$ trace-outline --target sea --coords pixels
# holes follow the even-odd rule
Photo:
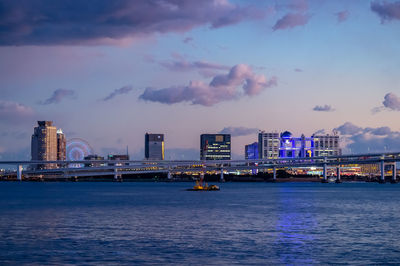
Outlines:
[[[377,264],[400,264],[400,184],[354,183],[331,184],[307,183],[219,183],[221,191],[185,191],[194,184],[185,182],[173,183],[151,182],[0,182],[0,265],[234,265],[301,265],[346,264],[364,265]]]

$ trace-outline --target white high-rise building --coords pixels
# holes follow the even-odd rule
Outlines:
[[[341,155],[341,150],[339,146],[339,136],[336,134],[332,135],[326,134],[328,135],[314,135],[312,136],[314,143],[314,157],[329,156],[337,156]]]
[[[262,159],[276,159],[279,157],[280,139],[279,133],[275,132],[271,132],[267,133],[263,131],[259,133],[258,138],[258,146],[259,158]]]

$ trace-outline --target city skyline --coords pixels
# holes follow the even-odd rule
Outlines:
[[[244,146],[244,155],[245,159],[266,159],[327,156],[336,156],[341,155],[341,149],[339,145],[340,139],[337,133],[323,135],[319,134],[314,134],[310,137],[302,136],[298,137],[294,136],[288,130],[282,133],[259,131],[258,136],[258,141]],[[56,161],[69,161],[90,160],[91,158],[95,160],[104,160],[104,156],[97,154],[92,149],[87,141],[77,138],[72,138],[67,142],[66,137],[62,130],[54,125],[52,121],[37,121],[38,126],[34,128],[31,145],[31,160]],[[216,134],[200,134],[200,160],[230,160],[232,156],[231,147],[231,135],[218,133]],[[164,134],[157,134],[145,132],[144,155],[143,160],[165,160],[165,149]],[[116,154],[108,153],[107,157],[124,158],[128,161],[130,157],[127,145],[125,154]],[[180,159],[193,159],[197,156],[186,158],[184,154],[179,154]],[[249,156],[250,153],[254,153],[256,149],[256,154]],[[140,161],[140,155],[135,159]]]
[[[160,132],[166,135],[166,159],[173,153],[199,154],[198,136],[207,133],[232,134],[232,158],[237,154],[244,158],[244,146],[257,140],[258,130],[283,132],[288,130],[297,136],[336,129],[343,137],[343,153],[374,152],[400,150],[400,126],[397,122],[400,108],[399,71],[400,54],[398,29],[400,25],[400,1],[314,1],[296,0],[274,1],[203,1],[199,3],[172,1],[121,1],[119,5],[111,6],[105,1],[98,1],[97,6],[82,7],[80,2],[68,7],[61,2],[52,7],[64,11],[63,15],[53,14],[43,1],[37,0],[27,4],[7,3],[0,19],[2,31],[0,35],[0,80],[2,80],[0,106],[0,159],[28,159],[30,155],[30,134],[37,120],[52,120],[63,130],[68,139],[78,137],[87,140],[98,154],[123,153],[128,144],[133,158],[138,154],[143,154],[143,133],[148,132]],[[74,23],[66,25],[62,19],[68,19]],[[36,14],[38,19],[33,21],[29,14]]]

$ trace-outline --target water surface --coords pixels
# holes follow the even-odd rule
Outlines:
[[[344,263],[359,264],[400,264],[400,216],[399,205],[400,185],[365,183],[324,184],[312,183],[223,183],[219,192],[189,192],[184,190],[192,183],[105,183],[89,182],[68,183],[0,182],[0,264],[29,264],[46,265],[79,263],[89,265],[118,264],[310,264]]]

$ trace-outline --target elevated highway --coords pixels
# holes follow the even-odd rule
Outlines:
[[[360,154],[325,157],[295,158],[263,159],[249,160],[221,160],[211,161],[189,160],[157,161],[135,160],[124,161],[112,160],[95,160],[73,161],[0,161],[0,165],[14,165],[18,180],[22,180],[23,175],[41,175],[53,178],[61,178],[91,176],[98,176],[113,175],[115,179],[121,179],[123,175],[130,174],[157,173],[167,173],[169,177],[177,173],[198,173],[203,174],[209,171],[219,171],[222,179],[224,171],[252,170],[255,169],[261,170],[268,169],[272,169],[273,173],[273,178],[276,179],[276,170],[282,168],[313,167],[322,168],[323,176],[323,180],[327,181],[327,168],[336,168],[337,181],[340,181],[340,176],[341,168],[347,165],[362,164],[380,164],[380,180],[385,181],[384,165],[390,165],[392,168],[392,181],[396,181],[397,176],[396,169],[396,162],[400,162],[400,152],[388,153]],[[75,167],[80,164],[83,167]]]

